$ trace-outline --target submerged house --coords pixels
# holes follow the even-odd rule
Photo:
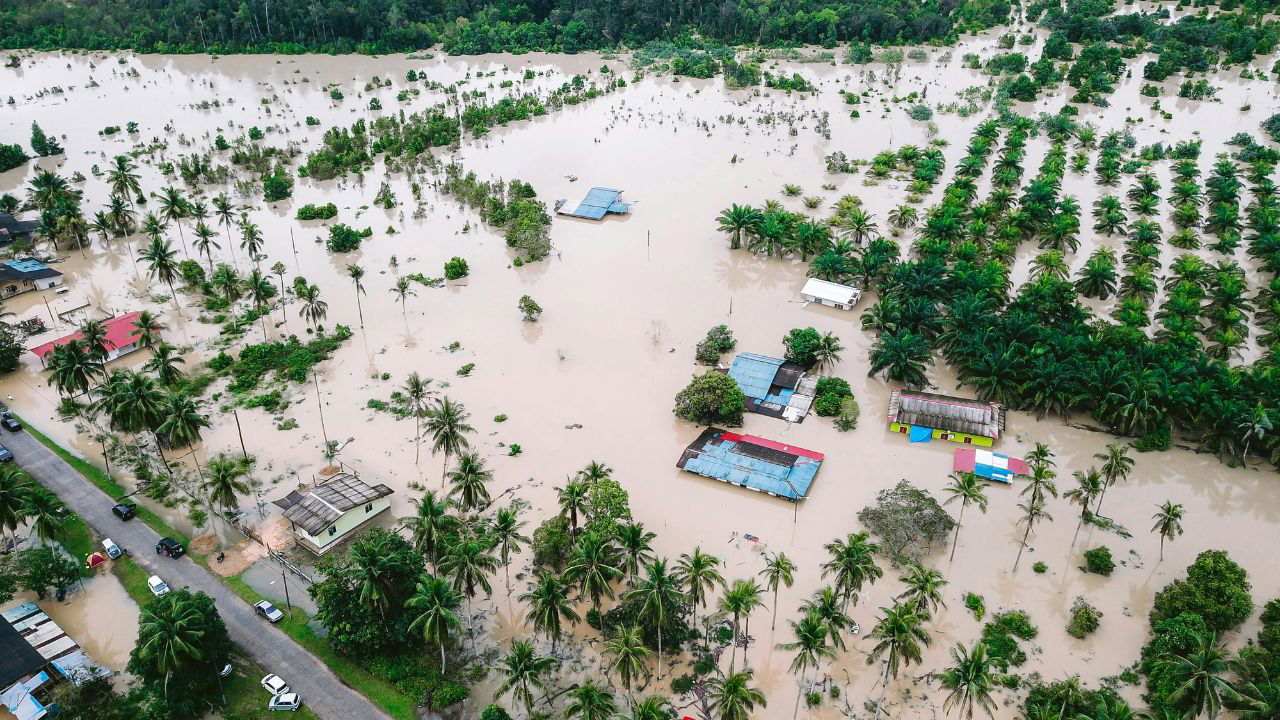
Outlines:
[[[9,212],[0,212],[0,246],[6,245],[16,242],[30,242],[32,234],[40,227],[38,221],[23,221],[16,218]]]
[[[805,498],[824,459],[821,453],[749,435],[735,433],[712,427],[706,429],[685,449],[676,465],[682,470],[795,502]]]
[[[102,347],[106,352],[106,360],[110,361],[136,351],[141,348],[142,335],[135,326],[135,322],[140,312],[131,312],[102,322],[106,332]],[[31,348],[31,352],[37,355],[43,364],[56,347],[66,344],[75,339],[83,339],[83,333],[76,332]]]
[[[953,460],[953,470],[957,472],[971,472],[982,478],[1007,484],[1011,482],[1016,475],[1027,475],[1031,469],[1024,460],[978,448],[957,448]]]
[[[593,220],[602,220],[606,214],[629,214],[630,204],[618,201],[623,191],[609,188],[593,187],[582,201],[575,205],[571,205],[567,199],[556,200],[555,208],[556,214]]]
[[[62,628],[33,602],[26,602],[3,612],[0,622],[0,701],[18,720],[37,720],[57,711],[56,706],[46,706],[34,693],[43,694],[51,685],[64,680],[79,684],[91,674],[104,672]]]
[[[342,540],[371,522],[390,507],[389,496],[394,492],[384,484],[370,486],[351,473],[339,473],[306,493],[291,492],[287,497],[273,503],[284,509],[284,517],[289,520],[294,534],[300,544],[318,555],[323,554],[339,544]]]
[[[799,365],[776,358],[746,352],[736,355],[727,373],[735,380],[746,397],[746,407],[748,411],[793,422],[801,422],[809,411],[816,393],[817,377],[809,374]]]
[[[912,442],[925,442],[938,439],[986,447],[992,446],[1004,430],[1006,414],[1004,406],[998,403],[960,398],[931,393],[895,389],[891,394],[887,418],[889,431],[909,435]]]
[[[802,298],[807,302],[812,302],[844,310],[851,310],[860,300],[862,293],[861,289],[815,278],[809,278],[801,291]]]
[[[37,260],[30,258],[19,258],[0,263],[0,296],[5,298],[32,290],[41,291],[63,284],[62,273]]]

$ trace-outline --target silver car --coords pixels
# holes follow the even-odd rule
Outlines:
[[[301,701],[300,696],[296,693],[284,693],[273,696],[269,702],[269,710],[276,711],[296,711],[301,705]]]

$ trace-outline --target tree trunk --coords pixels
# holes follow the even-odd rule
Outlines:
[[[1082,526],[1085,515],[1087,512],[1087,505],[1082,510],[1078,524],[1072,539],[1071,546],[1074,547],[1078,538],[1078,534]]]
[[[357,303],[360,325],[362,328],[364,327],[362,311],[362,308],[360,300],[360,293],[357,285],[356,295]]]
[[[775,592],[775,600],[773,606],[772,612],[771,631],[776,629],[776,619],[778,600],[778,587],[775,583],[774,594]]]
[[[958,543],[958,538],[962,524],[963,514],[968,502],[967,498],[962,503],[961,509],[958,515],[953,543],[953,547],[950,555],[949,562],[953,561]]]
[[[1020,546],[1019,552],[1013,568],[1015,572],[1020,560],[1022,554],[1025,549],[1027,539],[1032,528],[1032,523],[1029,522],[1023,539]]]

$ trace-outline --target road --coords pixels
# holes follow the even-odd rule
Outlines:
[[[173,587],[184,587],[203,592],[214,598],[232,640],[268,672],[280,674],[316,715],[329,720],[390,719],[384,712],[358,692],[346,686],[324,664],[282,632],[257,616],[250,605],[230,591],[222,582],[187,557],[175,560],[156,555],[153,549],[160,536],[138,519],[123,523],[110,512],[114,501],[27,432],[5,433],[0,441],[12,450],[17,462],[31,476],[56,494],[101,535],[111,537],[118,545],[131,551],[136,562],[149,573],[158,575]],[[264,689],[261,697],[265,707],[268,697]]]

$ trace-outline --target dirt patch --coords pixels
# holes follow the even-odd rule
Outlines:
[[[192,539],[188,545],[188,549],[192,554],[201,555],[208,555],[216,549],[219,541],[215,534],[209,533]]]

